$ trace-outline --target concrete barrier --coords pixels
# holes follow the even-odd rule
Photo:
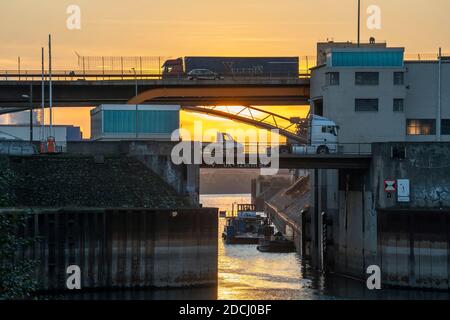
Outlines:
[[[17,258],[26,258],[39,261],[34,275],[39,282],[39,288],[44,291],[67,290],[66,283],[68,276],[67,267],[73,265],[79,266],[81,271],[81,289],[116,289],[125,288],[213,286],[217,285],[217,273],[218,269],[217,254],[218,209],[201,208],[197,209],[163,210],[137,209],[84,209],[38,210],[26,211],[29,218],[23,234],[27,237],[41,237],[32,247],[17,251]],[[12,210],[2,209],[0,214],[7,214]]]

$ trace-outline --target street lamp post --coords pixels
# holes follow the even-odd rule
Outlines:
[[[33,143],[33,96],[32,85],[30,85],[30,91],[29,95],[26,94],[22,95],[22,98],[27,99],[29,99],[30,114],[29,121],[29,132],[30,134],[29,139],[30,143]]]
[[[138,136],[138,110],[138,106],[136,103],[135,107],[136,109],[135,118],[136,123],[135,132],[135,136],[137,140]],[[138,94],[138,85],[136,69],[133,67],[134,68],[130,68],[133,70],[135,78],[135,96],[139,95]]]
[[[361,0],[358,0],[358,18],[357,35],[357,46],[360,47],[360,38],[361,22]]]
[[[137,75],[136,70],[133,66],[133,68],[130,68],[133,70],[135,78],[135,96],[139,95],[138,94],[138,86]]]

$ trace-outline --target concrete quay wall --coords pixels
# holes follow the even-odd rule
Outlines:
[[[216,286],[218,265],[217,256],[218,209],[203,208],[195,209],[154,210],[148,209],[91,209],[87,208],[67,209],[33,209],[23,210],[2,208],[0,215],[23,212],[28,216],[27,224],[23,230],[22,236],[40,238],[31,247],[23,248],[17,252],[16,258],[32,259],[38,263],[34,276],[39,284],[39,289],[43,291],[67,291],[66,282],[68,277],[67,268],[72,265],[79,266],[81,271],[81,289],[119,289],[124,288]]]

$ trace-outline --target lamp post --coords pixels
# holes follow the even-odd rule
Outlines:
[[[361,0],[358,0],[358,18],[357,35],[357,46],[360,47],[360,40],[361,18]]]
[[[133,70],[135,78],[135,96],[139,95],[138,94],[138,86],[137,75],[136,70],[134,67],[130,69]]]
[[[138,106],[136,103],[135,108],[135,112],[136,110],[135,117],[136,124],[135,131],[135,137],[137,140],[138,136]],[[133,70],[135,78],[135,96],[139,95],[138,94],[138,84],[136,70],[133,66],[133,68],[130,68]]]
[[[27,99],[29,99],[30,114],[29,121],[29,129],[30,135],[29,140],[32,145],[33,141],[33,108],[32,85],[30,85],[30,93],[29,95],[25,94],[22,95],[22,98]]]

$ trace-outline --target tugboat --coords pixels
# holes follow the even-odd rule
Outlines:
[[[252,204],[237,204],[237,216],[226,218],[226,225],[222,234],[222,238],[224,239],[226,244],[259,244],[260,239],[264,237],[263,228],[266,218],[256,212],[256,206]]]
[[[257,245],[257,250],[261,252],[274,253],[287,253],[296,252],[295,246],[293,242],[287,239],[279,232],[271,237],[264,237],[264,239],[261,239],[258,246]]]

